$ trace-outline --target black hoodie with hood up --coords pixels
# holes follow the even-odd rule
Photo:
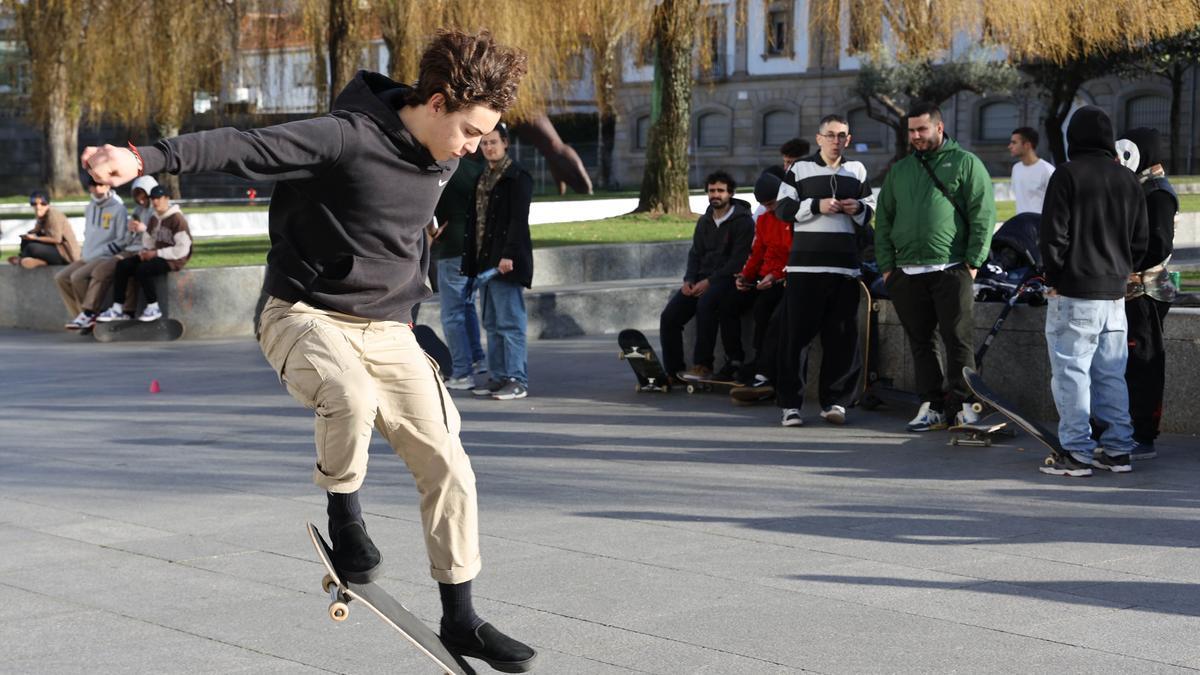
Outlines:
[[[1160,133],[1153,128],[1139,127],[1127,131],[1124,137],[1138,145],[1140,160],[1135,172],[1142,186],[1147,204],[1147,214],[1149,225],[1149,244],[1143,259],[1135,265],[1135,271],[1143,271],[1161,264],[1173,253],[1174,221],[1179,208],[1178,196],[1161,170],[1155,171],[1155,167],[1161,164],[1160,153]]]
[[[1124,297],[1127,278],[1147,251],[1148,233],[1146,201],[1135,175],[1116,161],[1115,143],[1110,120],[1102,110],[1093,106],[1086,106],[1073,113],[1067,132],[1069,161],[1056,169],[1048,184],[1039,231],[1040,246],[1047,283],[1063,296],[1093,300],[1114,300]]]
[[[432,294],[426,283],[430,253],[424,227],[430,222],[442,191],[457,166],[457,160],[439,163],[405,128],[398,113],[411,89],[375,72],[360,71],[338,96],[329,115],[248,131],[225,128],[183,135],[140,148],[146,174],[166,170],[173,174],[215,171],[261,181],[278,181],[269,207],[270,250],[267,257],[266,291],[289,302],[303,301],[322,308],[367,319],[410,322],[412,306]]]

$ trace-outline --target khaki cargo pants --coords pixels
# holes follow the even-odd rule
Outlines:
[[[433,363],[421,349],[408,325],[393,321],[374,321],[320,309],[302,302],[290,303],[271,297],[261,313],[259,342],[263,353],[293,397],[315,412],[315,439],[317,456],[313,482],[328,491],[342,493],[357,491],[365,477],[372,430],[377,429],[407,465],[414,478],[420,497],[420,510],[432,578],[443,583],[459,583],[473,579],[480,570],[475,480],[471,465],[459,439],[460,417]]]

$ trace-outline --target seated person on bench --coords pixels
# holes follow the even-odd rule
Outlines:
[[[131,320],[132,316],[124,307],[126,284],[130,277],[135,277],[148,303],[137,320],[147,322],[157,320],[163,316],[158,304],[155,285],[157,277],[182,269],[192,254],[192,244],[187,222],[178,206],[172,203],[163,186],[155,185],[149,194],[154,213],[142,232],[143,248],[137,255],[121,260],[116,267],[113,293],[115,302],[98,317],[96,321],[105,322]]]

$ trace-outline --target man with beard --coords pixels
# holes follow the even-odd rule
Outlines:
[[[875,221],[875,254],[885,285],[910,343],[921,406],[906,428],[916,433],[948,427],[948,422],[973,424],[978,418],[968,402],[971,396],[961,373],[964,366],[974,367],[973,282],[977,270],[987,259],[996,220],[992,181],[981,160],[945,134],[941,112],[934,104],[916,103],[908,113],[909,142],[915,152],[896,163],[888,173],[879,197]],[[944,375],[935,345],[935,331],[940,334],[945,350],[950,391],[943,391]]]
[[[682,286],[670,298],[660,317],[660,333],[665,371],[679,379],[705,379],[714,377],[714,350],[719,327],[727,361],[715,376],[720,379],[735,380],[744,360],[741,336],[740,316],[746,304],[745,295],[738,292],[735,283],[735,275],[740,272],[749,255],[754,235],[754,224],[749,203],[733,197],[737,184],[727,172],[717,171],[707,176],[705,183],[710,206],[697,222]],[[684,371],[682,328],[694,316],[696,320],[696,337],[692,367]]]

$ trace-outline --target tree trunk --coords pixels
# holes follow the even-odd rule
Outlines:
[[[182,198],[180,180],[180,176],[164,171],[158,173],[155,177],[159,184],[163,186],[169,196],[173,199],[178,199]],[[157,124],[157,129],[160,139],[171,138],[179,135],[180,129],[180,124],[171,122]]]
[[[668,213],[682,215],[691,215],[688,199],[688,148],[690,133],[690,109],[692,93],[692,55],[699,0],[663,0],[654,14],[655,54],[655,86],[659,88],[661,101],[649,132],[646,165],[636,212]]]
[[[1188,64],[1177,62],[1172,64],[1170,72],[1171,98],[1169,116],[1169,136],[1167,144],[1168,172],[1173,175],[1180,172],[1178,147],[1182,141],[1181,134],[1181,99],[1183,91],[1183,80]]]
[[[328,36],[328,52],[330,68],[329,106],[331,110],[338,95],[352,79],[357,69],[360,49],[355,18],[355,0],[330,0]]]
[[[68,79],[65,72],[60,72],[53,80],[54,84],[50,92],[46,118],[43,123],[44,141],[42,176],[43,183],[54,198],[79,192],[81,188],[78,138],[80,115],[68,102]],[[58,69],[65,71],[65,64],[59,62]]]

